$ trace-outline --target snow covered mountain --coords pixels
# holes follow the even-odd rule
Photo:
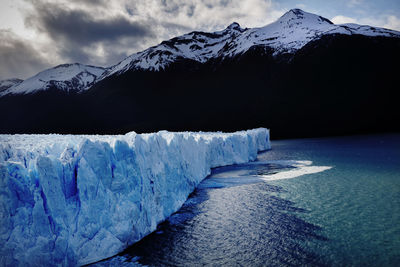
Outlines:
[[[174,38],[136,54],[131,55],[116,65],[107,70],[101,77],[100,80],[113,74],[120,74],[130,70],[140,69],[145,70],[157,70],[164,69],[169,65],[174,62],[181,59],[188,59],[203,63],[211,59],[220,58],[233,57],[248,51],[251,47],[258,46],[268,47],[274,49],[274,55],[285,53],[293,53],[305,46],[309,42],[320,38],[325,35],[339,34],[350,35],[356,34],[374,37],[379,36],[400,38],[400,32],[386,29],[354,24],[348,24],[336,25],[327,19],[320,16],[303,11],[299,9],[292,9],[275,22],[260,28],[242,29],[238,23],[233,23],[223,30],[211,33],[201,32],[192,32],[179,37]]]
[[[162,42],[158,45],[132,55],[126,58],[117,64],[108,68],[89,66],[77,63],[60,65],[43,71],[21,83],[17,83],[7,88],[0,85],[0,97],[9,94],[29,94],[51,88],[56,88],[66,92],[82,92],[91,88],[95,83],[115,74],[119,75],[130,70],[146,70],[155,71],[164,70],[173,63],[182,60],[190,60],[200,63],[205,63],[211,60],[230,58],[240,55],[255,47],[264,47],[273,50],[273,56],[287,53],[293,54],[310,42],[319,39],[323,36],[336,34],[349,35],[360,35],[374,37],[393,37],[400,38],[400,32],[381,28],[352,24],[335,25],[326,18],[297,9],[292,9],[275,22],[260,28],[241,28],[236,21],[223,30],[209,33],[196,31]]]
[[[81,92],[86,90],[95,83],[96,78],[103,74],[105,70],[104,68],[91,66],[76,63],[74,64],[64,64],[43,71],[24,81],[20,80],[11,80],[14,81],[9,87],[2,89],[2,84],[10,80],[2,81],[0,84],[0,96],[11,94],[29,94],[48,89],[55,88],[67,92]]]
[[[0,83],[0,93],[16,85],[17,85],[24,81],[23,80],[15,78],[11,79],[1,80]]]
[[[176,131],[188,130],[227,131],[264,126],[273,129],[275,137],[305,137],[400,130],[397,108],[398,72],[395,67],[400,61],[400,32],[386,29],[351,24],[335,25],[327,19],[298,9],[289,11],[274,23],[259,28],[243,29],[235,22],[223,30],[210,33],[195,31],[163,42],[126,58],[119,63],[106,69],[81,65],[63,65],[43,72],[19,84],[4,90],[0,95],[0,133],[45,133],[118,134],[134,130],[138,132],[151,132],[165,129]]]

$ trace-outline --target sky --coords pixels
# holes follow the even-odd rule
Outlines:
[[[117,63],[133,53],[141,51],[162,41],[194,30],[207,31],[222,30],[235,21],[243,27],[262,27],[276,20],[291,8],[300,8],[305,11],[317,14],[329,19],[337,24],[349,22],[387,28],[400,31],[400,0],[394,0],[260,0],[112,0],[0,0],[0,79],[17,78],[25,79],[43,70],[60,64],[77,62],[91,65],[107,67]]]

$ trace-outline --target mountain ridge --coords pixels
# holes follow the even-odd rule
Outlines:
[[[132,55],[108,69],[99,79],[100,80],[114,74],[120,74],[131,69],[156,70],[164,69],[171,62],[175,51],[175,58],[181,57],[197,61],[203,63],[212,58],[221,57],[232,57],[245,52],[251,47],[257,45],[263,45],[275,49],[275,54],[279,54],[287,52],[292,53],[298,50],[309,42],[318,38],[322,35],[331,34],[359,34],[369,36],[400,37],[400,32],[386,29],[355,24],[349,24],[335,25],[329,20],[320,16],[297,9],[291,9],[282,16],[277,21],[260,28],[241,28],[238,23],[233,23],[223,30],[210,33],[198,32],[193,32],[169,39],[183,42],[186,46],[178,47],[168,47],[162,46],[168,41],[164,41],[157,45],[140,52]],[[198,41],[195,34],[202,34],[206,36],[219,37],[221,33],[231,35],[215,42],[207,43],[202,48],[198,45],[205,42],[202,40]],[[194,46],[196,45],[204,50],[199,54],[194,51],[185,54],[187,47]],[[158,60],[153,60],[154,56],[159,56]],[[210,45],[215,49],[209,49]],[[297,35],[293,36],[296,31]]]
[[[9,79],[1,80],[0,83],[0,96],[2,92],[14,86],[19,84],[24,81],[21,79],[15,78],[11,78]]]
[[[33,76],[12,86],[0,91],[0,97],[9,94],[29,94],[50,88],[56,88],[62,90],[62,91],[79,93],[88,89],[93,85],[97,77],[99,77],[105,70],[104,68],[81,64],[79,63],[73,63],[71,64],[61,64],[49,69],[44,70]]]
[[[235,21],[222,30],[213,32],[207,32],[195,31],[163,41],[159,44],[129,56],[113,66],[107,67],[97,67],[78,63],[70,64],[62,64],[39,73],[18,84],[0,88],[0,97],[9,94],[27,94],[53,87],[72,93],[81,93],[88,90],[96,83],[112,75],[119,75],[130,70],[144,70],[157,71],[166,69],[170,64],[182,59],[188,59],[203,63],[218,58],[234,57],[244,53],[254,46],[261,46],[274,49],[273,56],[286,53],[293,54],[311,41],[329,34],[341,34],[348,35],[359,34],[374,37],[379,36],[400,38],[400,32],[387,29],[355,24],[346,24],[336,25],[326,18],[298,9],[291,9],[274,22],[260,28],[243,28]],[[70,77],[62,79],[41,79],[40,76],[47,72],[53,72],[60,67],[81,66],[83,73],[77,72]]]
[[[192,32],[163,42],[159,45],[133,55],[145,62],[148,55],[155,63],[159,57],[175,57],[165,68],[157,70],[137,68],[131,55],[119,68],[108,69],[89,89],[78,92],[61,90],[54,86],[28,94],[8,94],[0,98],[0,133],[60,133],[93,134],[121,134],[129,131],[152,132],[161,130],[178,131],[233,131],[263,126],[272,129],[272,138],[293,138],[400,131],[397,112],[398,70],[394,68],[400,61],[400,40],[398,32],[359,25],[334,25],[316,15],[299,14],[295,9],[267,28],[244,29],[234,22],[222,31],[212,33]],[[175,56],[185,50],[191,57]],[[212,52],[203,55],[205,48]],[[310,32],[310,22],[314,30]],[[225,56],[234,51],[233,56]],[[235,53],[243,49],[244,53]]]

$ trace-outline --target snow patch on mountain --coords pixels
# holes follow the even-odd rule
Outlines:
[[[42,90],[48,89],[52,87],[68,92],[81,92],[86,90],[95,83],[96,78],[103,74],[105,70],[104,68],[91,66],[76,63],[74,64],[64,64],[43,71],[28,79],[8,88],[0,93],[0,96],[11,94],[30,94]]]
[[[0,93],[8,89],[13,86],[20,84],[23,80],[15,78],[13,78],[11,79],[1,80],[0,83]]]
[[[369,36],[400,37],[400,32],[381,28],[351,24],[336,25],[327,19],[320,16],[297,9],[292,9],[275,22],[260,28],[244,29],[240,27],[238,23],[233,23],[224,30],[211,33],[201,32],[192,32],[163,42],[158,45],[128,57],[116,65],[109,68],[99,79],[100,80],[114,74],[121,74],[129,70],[135,70],[137,69],[158,71],[164,69],[170,64],[180,59],[188,59],[203,63],[213,58],[219,58],[232,57],[244,53],[254,46],[262,46],[269,47],[274,49],[274,55],[285,53],[293,53],[300,49],[309,42],[320,38],[325,35],[334,34],[343,34],[347,35],[358,34]]]
[[[0,135],[0,266],[75,266],[94,262],[114,255],[154,231],[159,223],[178,210],[192,191],[210,172],[210,168],[247,162],[256,159],[258,151],[270,149],[269,130],[262,128],[232,133],[172,133],[164,131],[150,134],[137,134],[132,132],[125,135],[107,136],[85,135]]]
[[[93,67],[80,64],[65,64],[44,71],[20,83],[5,89],[0,90],[0,97],[9,94],[28,94],[53,87],[68,92],[82,92],[88,89],[95,83],[112,75],[119,75],[130,70],[142,70],[159,71],[164,69],[173,63],[183,59],[203,63],[213,59],[231,58],[244,53],[253,47],[258,46],[272,49],[274,56],[285,53],[294,53],[311,41],[317,40],[323,36],[335,34],[350,35],[361,35],[373,37],[379,36],[400,38],[400,32],[386,29],[354,24],[346,24],[336,25],[327,19],[320,16],[297,9],[291,9],[275,22],[260,28],[241,28],[236,21],[223,30],[209,33],[196,31],[161,42],[159,45],[151,47],[141,52],[131,55],[115,65],[108,68]]]
[[[142,69],[159,70],[164,68],[174,61],[181,59],[189,59],[203,63],[212,58],[215,58],[222,55],[221,52],[226,44],[231,42],[238,36],[247,30],[242,28],[235,21],[224,30],[211,33],[195,31],[187,34],[164,41],[157,45],[136,54],[131,55],[104,73],[100,80],[105,77],[109,76],[116,73],[122,73],[130,69]]]

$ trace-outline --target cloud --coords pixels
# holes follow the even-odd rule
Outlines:
[[[353,23],[357,23],[356,19],[340,15],[336,16],[331,19],[332,22],[336,24]]]
[[[34,47],[28,42],[22,39],[16,35],[12,32],[7,30],[0,30],[0,79],[4,79],[13,77],[22,78],[26,78],[34,74],[39,70],[42,70],[50,66],[50,64],[46,58]]]
[[[25,22],[26,26],[35,29],[38,34],[47,36],[49,42],[48,47],[53,50],[57,50],[58,56],[69,62],[77,61],[88,64],[99,65],[109,65],[117,62],[130,54],[144,49],[150,46],[155,45],[163,40],[195,30],[213,31],[222,29],[235,20],[246,27],[261,26],[271,22],[281,15],[284,11],[275,11],[270,0],[221,0],[217,1],[205,0],[198,1],[194,0],[152,0],[130,1],[126,0],[110,1],[100,0],[86,1],[74,0],[70,1],[60,0],[56,1],[36,0],[26,0],[33,5],[33,10],[26,15]]]
[[[109,66],[118,62],[133,53],[141,51],[162,41],[194,30],[209,31],[221,30],[234,21],[240,23],[242,27],[256,27],[263,26],[275,20],[286,11],[273,4],[272,0],[139,0],[135,1],[127,0],[118,0],[112,1],[98,0],[16,0],[21,7],[23,20],[27,30],[19,32],[20,36],[26,37],[27,32],[33,33],[34,37],[30,36],[31,42],[22,43],[25,38],[20,38],[20,43],[37,56],[31,56],[38,59],[37,72],[42,70],[43,62],[49,62],[53,65],[76,62],[94,65]],[[20,73],[15,69],[15,75],[24,76],[25,72]],[[17,63],[23,65],[22,60]]]
[[[107,40],[114,40],[123,37],[146,37],[152,35],[151,30],[140,22],[133,22],[122,16],[109,18],[110,19],[97,18],[91,14],[83,10],[76,10],[64,9],[60,6],[46,3],[36,7],[36,14],[29,16],[26,20],[26,24],[39,30],[45,32],[54,39],[59,38],[69,42],[82,45],[86,45]]]
[[[302,3],[298,3],[297,5],[296,3],[296,7],[301,9],[306,10],[307,6],[306,5]]]
[[[134,46],[141,42],[145,39],[154,37],[151,28],[142,21],[131,21],[128,17],[121,14],[116,14],[110,17],[96,16],[92,9],[87,10],[81,8],[86,6],[82,4],[80,9],[72,9],[65,5],[58,3],[52,3],[40,1],[34,1],[34,11],[26,17],[25,21],[26,25],[37,30],[38,32],[46,35],[53,44],[53,49],[56,49],[61,57],[70,62],[80,62],[92,64],[106,64],[122,54],[126,55],[121,50],[129,39],[130,45]],[[85,2],[87,7],[89,1]],[[106,4],[103,4],[105,8],[107,8]],[[96,2],[103,3],[98,0]]]
[[[145,17],[151,17],[160,22],[168,22],[193,28],[204,30],[218,30],[228,25],[234,21],[236,21],[246,27],[262,26],[273,21],[283,14],[283,10],[278,10],[270,0],[219,0],[215,1],[207,0],[148,0],[144,1],[127,2],[126,5],[134,14],[141,14]]]
[[[383,26],[383,27],[400,31],[400,18],[397,17],[393,15],[390,15],[386,17],[386,22]]]
[[[69,3],[76,3],[82,6],[83,5],[88,6],[86,7],[101,6],[107,6],[107,0],[69,0]]]
[[[347,6],[352,8],[353,7],[359,6],[364,3],[364,0],[351,0],[347,2]]]
[[[66,63],[78,62],[86,64],[105,66],[113,65],[133,53],[141,51],[162,41],[194,30],[207,31],[221,30],[234,21],[238,22],[242,27],[259,27],[273,22],[285,12],[279,2],[271,0],[118,0],[109,1],[104,0],[12,0],[22,12],[19,21],[25,21],[18,27],[11,27],[15,32],[19,31],[19,37],[10,31],[2,34],[0,52],[1,58],[1,70],[0,77],[25,77],[35,69],[37,73],[45,67]],[[350,17],[338,15],[331,20],[335,23],[353,23],[364,24],[400,30],[400,18],[392,14],[378,17]],[[348,7],[359,7],[366,4],[364,0],[350,0]],[[296,6],[304,9],[304,3],[300,2]],[[6,19],[10,26],[13,20]],[[20,30],[20,26],[26,29]]]
[[[362,25],[367,25],[385,28],[400,31],[400,18],[396,16],[392,15],[382,15],[378,17],[364,17],[359,19],[338,15],[331,19],[332,22],[336,24],[353,23],[354,23]]]

